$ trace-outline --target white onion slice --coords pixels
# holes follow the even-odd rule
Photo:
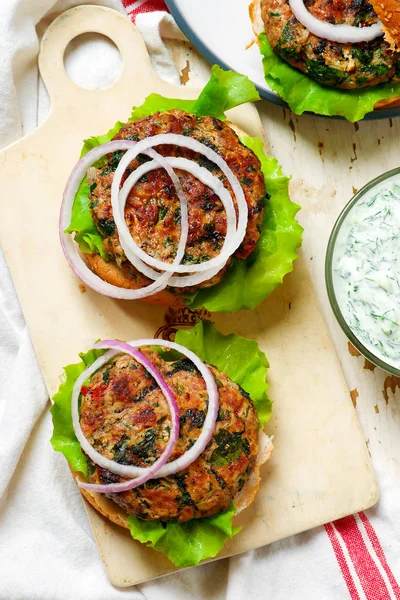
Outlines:
[[[135,487],[156,476],[161,467],[167,462],[172,453],[179,436],[179,413],[174,394],[156,368],[142,353],[126,343],[106,340],[99,347],[111,350],[97,360],[81,374],[75,383],[72,394],[71,407],[74,432],[83,450],[95,463],[113,473],[125,477],[136,477],[130,489]],[[140,473],[137,477],[138,468],[120,464],[105,457],[94,449],[82,432],[79,414],[79,398],[83,383],[96,371],[116,355],[122,352],[130,355],[150,373],[160,388],[167,401],[171,416],[171,427],[169,439],[164,451],[151,467],[139,469]],[[104,486],[97,484],[88,484],[84,482],[79,482],[78,486],[95,491],[101,491],[99,488]],[[105,486],[107,491],[123,491],[122,487],[129,482],[124,482],[120,484],[113,484]]]
[[[358,43],[370,41],[384,34],[381,22],[365,27],[352,26],[345,24],[334,24],[322,21],[311,14],[306,7],[303,0],[289,0],[290,7],[297,20],[311,33],[321,38],[340,43]]]
[[[74,430],[83,450],[98,465],[114,473],[121,474],[121,469],[125,474],[129,468],[129,474],[120,476],[134,477],[135,479],[115,484],[94,484],[78,481],[79,487],[101,493],[116,493],[132,489],[150,479],[168,476],[184,469],[197,459],[204,450],[211,439],[214,431],[219,408],[219,395],[215,380],[209,368],[202,362],[198,356],[183,346],[173,342],[156,339],[143,339],[126,343],[107,340],[100,342],[94,346],[95,349],[112,348],[81,374],[74,386],[72,400],[72,410]],[[178,439],[172,428],[168,445],[159,459],[149,468],[121,465],[102,456],[90,445],[80,428],[78,402],[82,385],[93,373],[121,351],[131,355],[137,360],[134,348],[144,347],[146,346],[157,346],[170,348],[176,350],[185,356],[197,367],[205,382],[208,395],[208,410],[200,435],[192,447],[175,461],[165,464],[169,457],[161,464],[161,458],[165,456],[172,438],[176,437],[174,445]],[[144,360],[143,366],[153,375],[159,385],[164,383],[168,392],[169,388],[162,377],[153,366],[153,370],[160,376],[156,378],[148,367],[149,360],[142,355]],[[172,405],[171,413],[174,417],[175,413]],[[179,436],[179,422],[177,428]]]
[[[180,240],[174,262],[172,264],[179,264],[184,256],[189,227],[187,201],[186,196],[183,191],[178,178],[169,163],[169,157],[165,158],[161,155],[150,148],[142,152],[154,158],[154,160],[143,164],[136,169],[128,178],[125,182],[123,187],[120,191],[120,182],[127,167],[138,155],[134,148],[130,148],[130,153],[126,153],[122,160],[123,164],[121,171],[116,170],[111,187],[111,201],[113,216],[118,233],[121,246],[124,251],[127,258],[140,272],[149,278],[155,280],[159,279],[163,276],[160,272],[155,271],[143,261],[137,253],[131,250],[132,245],[138,248],[131,236],[128,228],[125,222],[124,211],[119,210],[120,202],[120,198],[128,180],[133,182],[130,186],[130,190],[142,176],[151,171],[160,167],[165,169],[172,181],[175,187],[177,195],[180,201],[181,215],[181,231]],[[143,255],[148,256],[142,251]],[[172,278],[173,271],[170,274]]]
[[[185,170],[186,165],[191,168],[193,164],[197,164],[182,158],[164,157],[152,149],[148,149],[143,152],[154,159],[166,170],[174,185],[181,203],[181,226],[185,228],[183,235],[181,231],[181,239],[187,239],[188,231],[188,214],[186,197],[181,187],[179,180],[171,166]],[[129,261],[141,272],[150,279],[158,280],[162,275],[147,265],[136,253],[129,250],[130,244],[134,244],[142,253],[142,257],[149,258],[135,243],[130,234],[123,217],[124,211],[122,206],[119,213],[116,207],[120,226],[116,225],[121,240],[127,240],[123,249]],[[230,250],[227,258],[224,262],[218,257],[217,265],[211,268],[207,262],[207,268],[198,273],[197,264],[190,267],[191,272],[194,268],[196,273],[184,276],[172,276],[167,283],[172,287],[188,287],[196,285],[212,278],[224,267],[231,254],[236,250],[236,245],[233,250]],[[236,229],[236,215],[231,197],[218,178],[214,178],[216,182],[211,179],[212,175],[205,169],[206,173],[204,179],[200,179],[218,194],[222,185],[225,201],[224,206],[229,205],[227,213]],[[146,171],[142,171],[138,177],[133,178],[137,171],[134,171],[125,182],[119,193],[119,201],[116,200],[116,206],[121,206],[122,200],[126,202],[127,197],[136,182]],[[238,234],[236,230],[232,235],[232,247]],[[169,264],[160,261],[161,268]],[[228,232],[224,241],[228,239]],[[129,187],[126,187],[129,179]]]
[[[181,203],[181,215],[182,219],[188,218],[188,213],[186,196],[183,191],[178,177],[165,158],[161,155],[151,148],[149,148],[143,152],[145,154],[159,162],[161,167],[165,169],[170,177],[175,187],[178,198]],[[168,285],[174,287],[189,287],[201,283],[214,277],[225,265],[215,267],[203,272],[180,277],[176,276],[171,277],[168,282]],[[161,274],[153,270],[142,262],[142,263],[148,270],[153,272],[156,279],[159,279]],[[187,240],[188,232],[185,225],[184,233],[181,230],[181,240]],[[148,278],[153,279],[153,274]],[[181,227],[183,226],[181,222]]]
[[[67,183],[60,214],[60,239],[64,253],[70,265],[82,281],[99,293],[119,299],[141,299],[158,293],[168,285],[175,287],[190,287],[212,278],[225,266],[230,257],[240,245],[246,233],[248,217],[248,208],[241,185],[227,163],[215,151],[196,140],[178,134],[162,134],[136,142],[128,140],[119,140],[94,148],[77,163]],[[70,235],[63,232],[69,227],[73,204],[76,192],[89,167],[104,155],[119,150],[128,150],[121,160],[113,177],[112,188],[112,201],[114,218],[122,247],[129,261],[142,273],[155,282],[145,287],[135,290],[120,288],[104,281],[89,269]],[[160,261],[146,254],[134,241],[125,222],[123,208],[130,191],[138,179],[149,170],[151,164],[164,168],[174,184],[181,207],[181,233],[177,251],[173,264]],[[227,215],[227,232],[221,252],[216,257],[198,265],[181,265],[185,251],[188,233],[187,199],[171,166],[190,171],[221,198]],[[231,196],[219,179],[193,161],[176,157],[163,157],[152,148],[161,144],[178,145],[202,154],[219,167],[228,180],[235,195],[238,211],[238,221],[236,227],[236,214]],[[139,153],[146,154],[154,159],[152,163],[146,163],[135,170],[124,184],[122,190],[119,189],[123,174],[130,163]],[[186,276],[173,275],[175,273],[191,273]],[[163,273],[153,270],[150,265],[160,269]]]
[[[156,281],[148,286],[135,290],[121,288],[108,283],[98,276],[87,266],[80,253],[78,245],[74,241],[71,235],[64,232],[70,226],[73,205],[76,193],[89,167],[106,154],[117,151],[128,150],[135,146],[136,142],[125,140],[111,142],[97,147],[88,152],[75,166],[67,182],[61,207],[59,222],[59,235],[61,244],[65,257],[77,276],[89,287],[102,294],[117,299],[133,300],[140,299],[156,294],[164,289],[172,274],[167,272],[163,273]],[[181,229],[181,235],[179,246],[185,248],[186,244],[185,231]],[[173,262],[178,265],[182,258],[177,254]]]
[[[184,158],[167,157],[166,161],[171,167],[180,169],[189,172],[218,195],[222,202],[227,216],[227,231],[223,246],[218,256],[203,263],[194,265],[178,265],[176,268],[173,264],[153,258],[142,250],[133,239],[124,218],[125,207],[128,196],[131,190],[140,178],[146,173],[159,167],[158,159],[142,165],[129,175],[118,195],[112,197],[113,216],[118,230],[121,245],[129,261],[136,266],[135,261],[137,256],[144,262],[160,270],[178,273],[202,272],[225,264],[231,255],[236,251],[242,240],[238,236],[236,230],[236,214],[231,196],[220,180],[203,167],[194,162]],[[188,219],[186,210],[186,219],[182,214],[181,219],[182,226],[185,224],[188,231]],[[159,278],[160,274],[155,271],[151,278]]]
[[[174,287],[189,287],[194,286],[209,280],[213,277],[218,273],[224,268],[225,264],[223,264],[215,267],[206,271],[201,272],[183,276],[174,276],[168,281],[168,285]]]
[[[180,146],[201,154],[218,166],[229,182],[235,197],[239,214],[235,239],[231,241],[227,231],[225,241],[233,246],[230,255],[234,253],[243,240],[246,233],[248,218],[248,208],[243,190],[237,178],[224,159],[212,149],[193,138],[176,134],[159,134],[141,141],[133,148],[123,156],[114,175],[112,186],[112,199],[114,218],[118,204],[117,200],[123,175],[132,160],[136,158],[138,154],[142,153],[150,155],[149,149],[161,145],[173,145]],[[157,268],[177,272],[191,272],[198,273],[202,271],[207,272],[203,279],[198,274],[195,281],[199,283],[212,277],[225,266],[227,259],[220,260],[219,255],[213,259],[212,265],[219,264],[219,269],[215,271],[215,266],[210,266],[211,260],[197,265],[180,265],[178,269],[172,269],[172,264],[158,261],[143,253],[146,263],[157,264]],[[159,276],[157,272],[151,272],[144,262],[138,255],[135,259],[132,255],[136,249],[133,241],[126,226],[125,220],[123,224],[119,221],[121,226],[121,235],[124,239],[125,251],[127,246],[133,249],[130,254],[133,263],[142,273],[151,278]],[[193,275],[185,281],[183,277],[171,279],[168,285],[179,287],[194,285]],[[225,198],[233,205],[232,199],[224,186],[221,184],[226,193]],[[176,157],[162,157],[171,165],[171,160],[178,161]],[[151,154],[159,162],[160,154]],[[208,182],[217,179],[214,175],[212,180],[206,175]],[[194,168],[203,169],[196,164]],[[227,216],[227,225],[229,226],[228,214]],[[120,226],[116,225],[119,232]],[[141,264],[136,261],[141,260]],[[210,176],[211,174],[205,169]]]

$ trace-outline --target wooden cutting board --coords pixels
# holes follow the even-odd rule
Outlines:
[[[188,309],[171,311],[137,302],[120,302],[100,296],[90,290],[82,292],[78,281],[64,259],[58,240],[58,215],[64,184],[77,159],[84,138],[107,131],[117,120],[128,119],[132,105],[140,104],[151,91],[173,97],[196,97],[194,88],[178,88],[162,81],[154,74],[142,37],[126,18],[106,8],[81,6],[64,13],[50,26],[43,39],[40,56],[40,70],[51,98],[52,110],[47,120],[39,129],[0,153],[0,171],[6,190],[1,200],[0,241],[6,256],[50,395],[57,390],[62,366],[75,361],[78,353],[99,337],[127,339],[153,336],[157,330],[167,335],[178,326],[190,324],[195,317]],[[378,491],[369,456],[303,256],[296,262],[294,272],[285,278],[284,284],[254,311],[244,311],[234,314],[214,314],[211,318],[223,333],[235,332],[256,339],[272,363],[269,378],[275,411],[266,431],[275,436],[275,454],[264,468],[261,488],[253,505],[236,519],[236,523],[244,526],[242,532],[228,543],[219,558],[241,553],[371,506],[377,501]],[[110,580],[115,586],[128,586],[172,572],[175,568],[164,556],[132,540],[128,532],[108,522],[87,505],[86,509]],[[84,32],[97,32],[112,38],[122,54],[123,72],[114,86],[98,91],[80,89],[68,78],[63,65],[63,53],[70,40]],[[263,135],[257,110],[249,105],[231,111],[230,118],[251,135]]]

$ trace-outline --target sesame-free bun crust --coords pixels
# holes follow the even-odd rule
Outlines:
[[[260,472],[261,465],[265,463],[271,456],[273,449],[272,438],[267,436],[263,431],[259,431],[259,449],[257,457],[255,469],[240,492],[238,492],[234,499],[234,504],[238,513],[248,507],[253,501],[257,493],[261,481]],[[89,490],[80,489],[83,496],[98,512],[115,524],[124,528],[129,529],[127,521],[128,516],[125,511],[103,494],[96,493]],[[74,478],[82,479],[80,474],[73,472]]]
[[[386,109],[390,109],[400,107],[400,98],[396,97],[398,98],[394,98],[385,100],[385,99],[381,100],[376,103],[374,108],[377,110]]]

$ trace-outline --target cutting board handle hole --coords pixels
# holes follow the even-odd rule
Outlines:
[[[122,70],[122,58],[119,50],[115,43],[109,38],[99,33],[83,33],[72,39],[67,46],[64,53],[64,67],[69,78],[77,85],[81,88],[95,90],[107,88],[114,84],[116,80],[120,77]]]
[[[63,106],[76,106],[83,105],[85,96],[92,102],[96,102],[95,95],[103,93],[106,89],[123,90],[129,81],[145,78],[151,88],[151,79],[157,82],[143,38],[127,17],[116,11],[105,7],[90,5],[79,5],[67,11],[55,19],[43,35],[39,57],[39,69],[54,110],[58,111]]]

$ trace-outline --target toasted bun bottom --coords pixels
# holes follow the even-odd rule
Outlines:
[[[377,110],[395,108],[400,107],[400,97],[395,97],[397,98],[387,99],[383,99],[377,102],[374,107]]]
[[[241,491],[236,494],[233,501],[235,507],[238,513],[248,507],[253,501],[258,491],[261,479],[260,474],[260,468],[271,456],[273,449],[272,437],[268,437],[262,430],[259,434],[259,448],[254,470],[245,484]],[[103,494],[99,494],[88,490],[80,489],[84,498],[101,514],[117,525],[129,529],[127,522],[128,516],[125,511]],[[82,478],[80,474],[74,472],[74,477]]]
[[[106,261],[99,254],[84,254],[85,258],[89,266],[93,272],[106,282],[118,287],[128,289],[139,289],[142,287],[135,278],[131,276],[118,267],[116,263]],[[176,295],[165,289],[156,294],[142,299],[142,301],[152,304],[170,307],[180,308],[186,306],[182,297]]]

